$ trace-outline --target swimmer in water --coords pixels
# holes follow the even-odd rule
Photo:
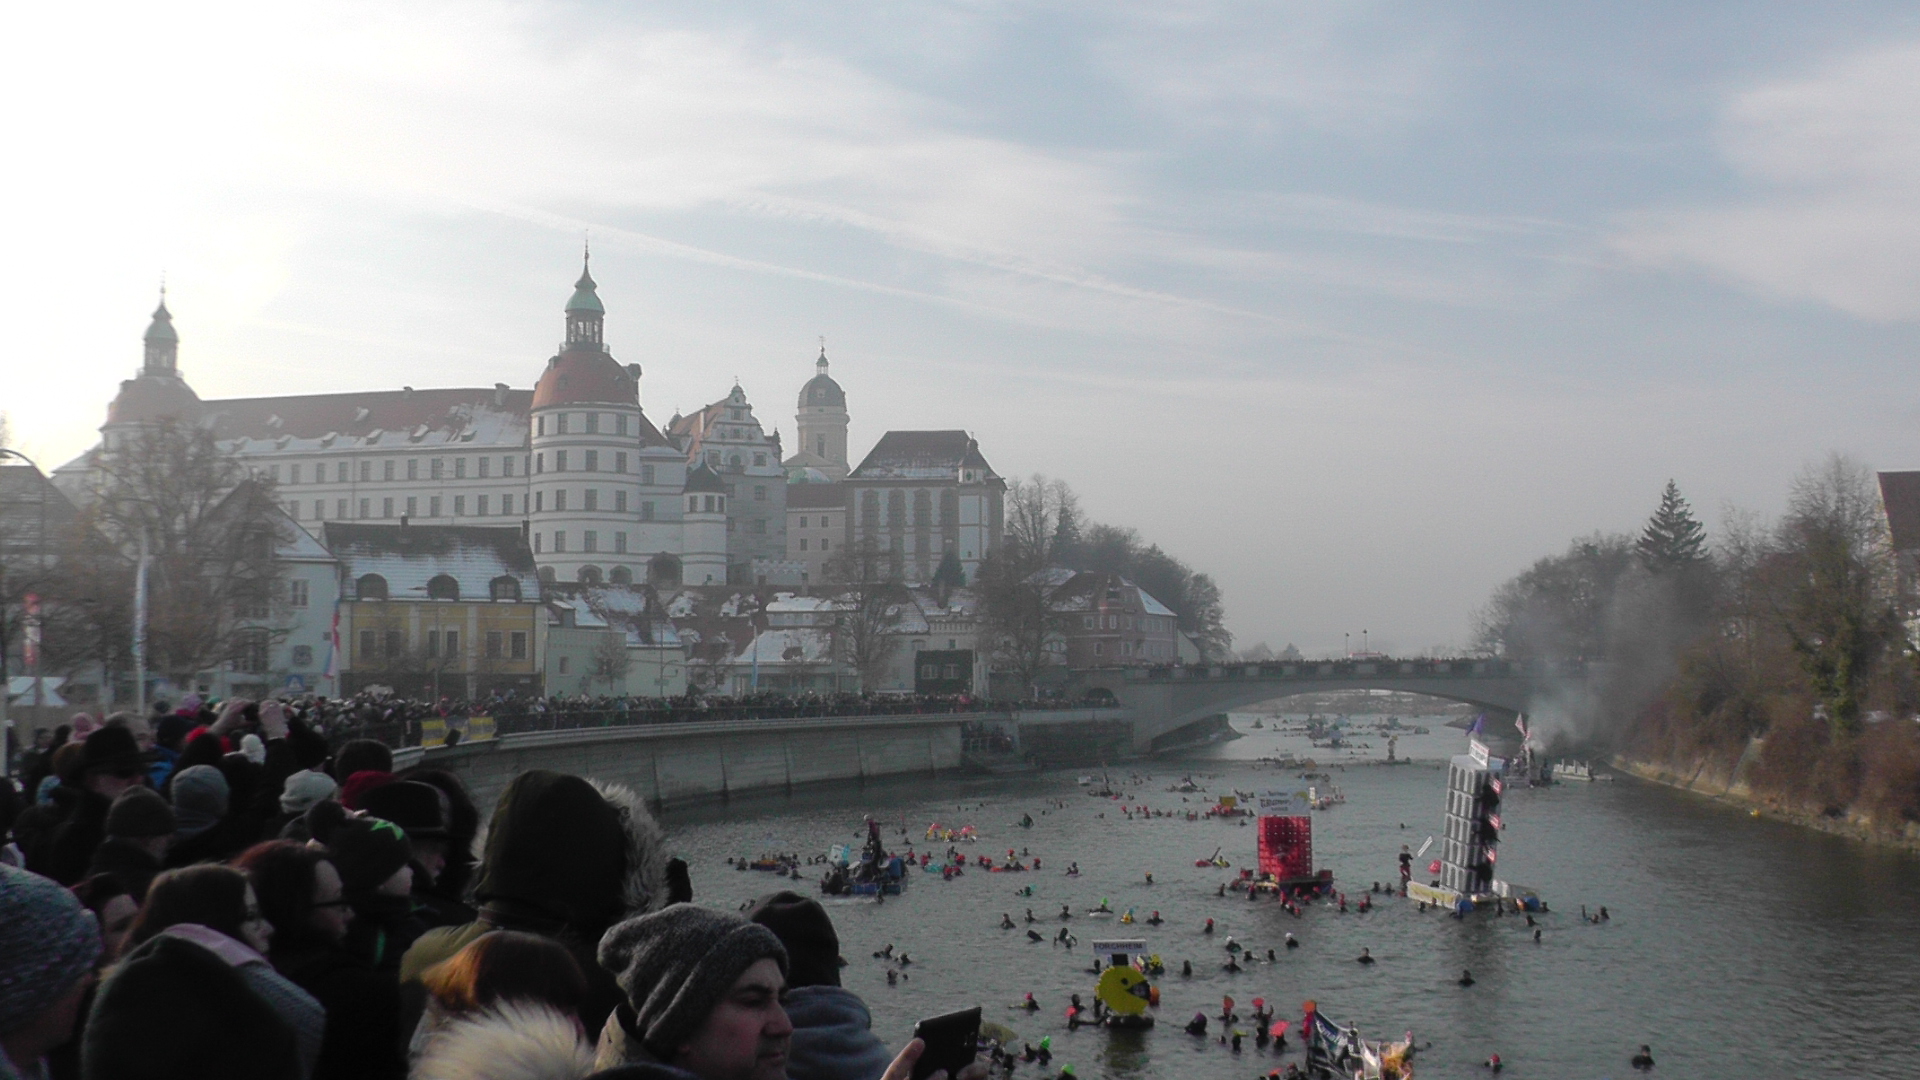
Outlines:
[[[1533,940],[1536,944],[1540,944],[1542,941],[1542,930],[1535,928],[1533,935]]]
[[[1151,913],[1150,917],[1146,920],[1148,924],[1156,926],[1161,925],[1164,921],[1159,912],[1156,910]]]
[[[1471,974],[1470,970],[1464,970],[1458,982],[1461,987],[1470,987],[1474,985],[1476,981]]]
[[[1268,962],[1277,962],[1277,956],[1275,950],[1269,947],[1266,958]]]
[[[1356,958],[1357,962],[1363,965],[1373,965],[1376,961],[1371,957],[1369,948],[1363,947],[1362,952],[1359,957]]]
[[[882,949],[877,951],[872,955],[876,958],[887,959],[892,957],[894,948],[893,944],[889,943]]]
[[[1035,998],[1033,993],[1030,991],[1025,994],[1021,1007],[1030,1012],[1038,1011],[1040,1007]]]
[[[1499,1055],[1496,1053],[1491,1055],[1485,1063],[1485,1067],[1496,1073],[1502,1071],[1503,1065]]]
[[[1033,943],[1037,943],[1044,940],[1044,936],[1033,930],[1029,929],[1027,933],[1028,940]]]
[[[1231,973],[1237,973],[1243,970],[1237,963],[1236,959],[1230,955],[1226,963],[1222,966],[1222,970]]]
[[[1189,979],[1192,975],[1192,969],[1190,960],[1183,961],[1181,975]]]
[[[1015,925],[1009,914],[1003,913],[1001,929],[1014,929]]]
[[[1285,947],[1289,949],[1299,948],[1299,943],[1292,933],[1288,932],[1285,936]]]
[[[1029,924],[1038,921],[1031,907],[1028,907],[1025,912],[1025,922]]]
[[[1063,903],[1059,916],[1062,920],[1071,919],[1072,915],[1068,904]]]
[[[1148,872],[1145,876],[1145,884],[1152,885],[1154,882],[1152,873]]]
[[[1197,1011],[1195,1015],[1185,1028],[1186,1032],[1190,1035],[1204,1037],[1207,1032],[1208,1019],[1203,1013]]]
[[[1642,1044],[1639,1052],[1630,1059],[1631,1066],[1638,1071],[1647,1072],[1654,1068],[1655,1063],[1650,1051],[1650,1045]]]

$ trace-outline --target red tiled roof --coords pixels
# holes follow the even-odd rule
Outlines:
[[[542,408],[579,403],[638,404],[637,365],[631,371],[617,362],[607,353],[594,349],[573,349],[554,356],[540,378],[533,393],[532,408]]]

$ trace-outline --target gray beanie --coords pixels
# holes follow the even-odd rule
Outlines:
[[[735,914],[682,903],[614,925],[601,939],[597,954],[600,965],[614,974],[634,1015],[629,1031],[660,1061],[670,1061],[681,1043],[703,1023],[737,979],[758,960],[772,958],[785,974],[789,958],[779,939],[767,928]]]
[[[334,795],[338,788],[337,782],[327,774],[310,769],[297,771],[287,777],[278,801],[282,811],[291,814],[303,814],[315,804]]]
[[[196,765],[181,771],[173,777],[171,787],[179,836],[190,838],[208,830],[227,815],[231,790],[223,773],[213,765]]]
[[[102,948],[97,920],[70,891],[44,877],[0,863],[0,1035],[8,1034],[52,1005],[92,967]]]

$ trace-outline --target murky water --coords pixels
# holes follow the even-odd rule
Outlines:
[[[835,841],[859,842],[862,815],[871,812],[921,848],[928,823],[975,824],[984,836],[969,855],[1025,848],[1045,860],[1042,872],[1017,875],[972,871],[953,882],[918,873],[904,898],[829,902],[849,962],[843,980],[872,1005],[876,1029],[893,1046],[904,1042],[915,1019],[975,1003],[1031,1041],[1052,1034],[1056,1068],[1071,1062],[1081,1077],[1254,1077],[1302,1056],[1294,1039],[1285,1058],[1246,1046],[1242,1054],[1180,1030],[1196,1010],[1216,1014],[1226,993],[1245,1011],[1260,996],[1296,1023],[1304,999],[1374,1039],[1411,1032],[1432,1046],[1417,1059],[1421,1077],[1486,1076],[1479,1063],[1499,1052],[1511,1077],[1622,1077],[1637,1045],[1651,1043],[1661,1076],[1910,1076],[1920,1036],[1920,859],[1758,819],[1681,793],[1628,780],[1511,793],[1505,803],[1501,876],[1537,888],[1552,906],[1538,945],[1520,918],[1454,920],[1389,899],[1365,916],[1315,906],[1297,920],[1273,905],[1215,896],[1216,886],[1255,860],[1255,829],[1221,821],[1125,820],[1116,802],[1087,796],[1069,772],[1014,780],[926,779],[674,812],[665,820],[675,846],[691,860],[699,900],[729,906],[789,884],[817,896],[817,886],[727,868],[724,858],[779,850],[818,853]],[[1395,853],[1440,831],[1444,757],[1463,748],[1463,736],[1428,720],[1435,734],[1401,738],[1399,752],[1422,763],[1334,771],[1347,802],[1314,815],[1317,856],[1352,898],[1397,875]],[[1157,1028],[1148,1033],[1067,1032],[1063,1014],[1069,992],[1091,1001],[1090,942],[1096,936],[1143,936],[1168,964]],[[1123,785],[1127,804],[1182,811],[1210,800],[1164,790],[1188,771],[1211,792],[1299,786],[1298,776],[1261,767],[1261,756],[1314,753],[1302,738],[1260,731],[1192,759],[1151,763],[1151,780]],[[1071,952],[998,927],[1003,911],[1019,922],[1030,905],[1051,938],[1064,902],[1081,947]],[[1121,927],[1083,915],[1105,897],[1116,910],[1161,911],[1166,925]],[[1226,935],[1281,958],[1233,975],[1222,971]],[[906,979],[891,988],[873,952],[889,942],[913,956]],[[1034,1016],[1007,1008],[1031,989],[1046,1008]],[[1219,846],[1233,870],[1194,867]],[[1581,904],[1613,915],[1603,926],[1581,922]],[[1369,967],[1353,962],[1363,946],[1380,961]],[[1303,943],[1296,951],[1278,948],[1289,930]],[[1462,969],[1472,970],[1476,986],[1457,986]],[[1077,859],[1082,877],[1062,876]]]

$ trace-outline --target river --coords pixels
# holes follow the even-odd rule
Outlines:
[[[1287,1057],[1192,1038],[1181,1029],[1195,1011],[1218,1014],[1222,995],[1234,996],[1243,1015],[1262,996],[1296,1029],[1304,999],[1374,1039],[1416,1033],[1420,1077],[1487,1076],[1479,1064],[1498,1052],[1510,1077],[1620,1077],[1639,1044],[1651,1044],[1660,1076],[1910,1076],[1920,982],[1920,859],[1776,822],[1633,779],[1510,792],[1503,805],[1502,877],[1536,888],[1551,906],[1538,945],[1520,917],[1453,919],[1386,898],[1368,915],[1312,906],[1297,920],[1274,905],[1216,896],[1217,886],[1254,862],[1256,829],[1218,820],[1125,819],[1118,802],[1088,796],[1071,771],[1011,779],[923,778],[674,810],[663,817],[674,847],[690,861],[698,901],[728,907],[788,884],[817,897],[817,868],[801,883],[726,866],[725,859],[783,850],[817,855],[834,842],[860,842],[862,814],[872,813],[923,851],[927,824],[976,825],[984,837],[968,856],[1025,848],[1044,860],[1043,871],[1014,875],[972,871],[950,883],[918,872],[903,898],[826,901],[842,940],[844,984],[868,1000],[878,1033],[892,1046],[904,1043],[915,1019],[974,1004],[1030,1041],[1053,1035],[1053,1071],[1070,1062],[1080,1077],[1253,1077],[1303,1057],[1291,1032]],[[1432,717],[1429,736],[1402,736],[1398,752],[1414,765],[1334,770],[1345,803],[1314,814],[1316,857],[1352,899],[1397,875],[1396,852],[1441,831],[1445,757],[1464,749],[1464,737]],[[1138,782],[1110,771],[1127,804],[1183,811],[1212,801],[1165,790],[1188,772],[1212,794],[1303,785],[1258,760],[1295,752],[1329,765],[1345,759],[1234,717],[1245,737],[1186,758],[1137,764]],[[1157,1029],[1147,1033],[1067,1032],[1063,1014],[1070,992],[1092,1002],[1089,943],[1095,936],[1141,936],[1167,962]],[[1030,905],[1050,938],[1067,903],[1080,947],[1070,952],[999,927],[1003,911],[1019,922]],[[1222,971],[1228,934],[1263,954],[1291,930],[1303,947],[1234,974]],[[1161,911],[1166,925],[1122,927],[1083,915],[1105,897],[1116,910]],[[873,952],[890,942],[914,959],[896,987]],[[1033,1016],[1006,1008],[1030,989],[1045,1008]],[[1194,867],[1220,846],[1232,870]],[[1584,924],[1580,906],[1609,908],[1608,923]],[[1374,746],[1351,757],[1381,756],[1385,739],[1360,735]],[[1364,946],[1380,962],[1366,967],[1354,961]],[[1464,968],[1477,984],[1456,985]]]

